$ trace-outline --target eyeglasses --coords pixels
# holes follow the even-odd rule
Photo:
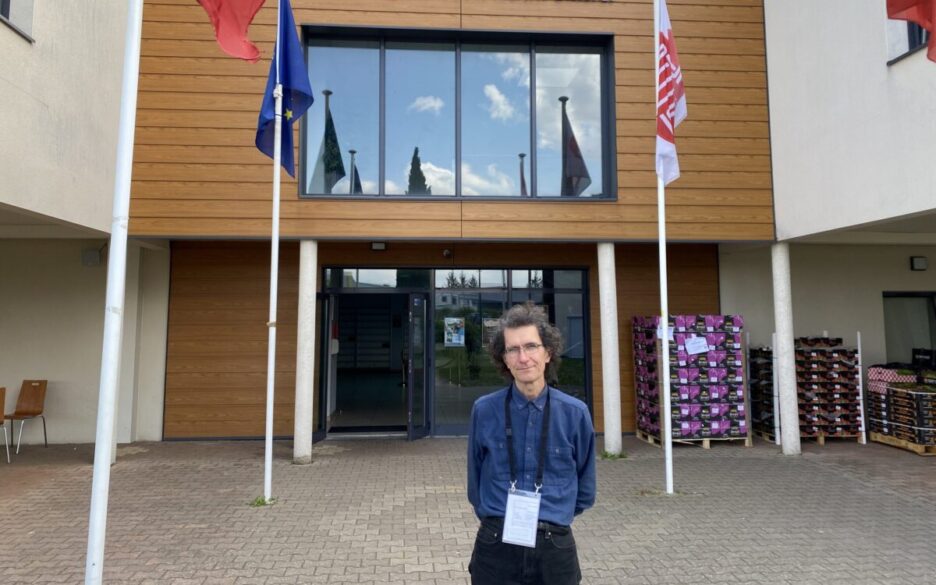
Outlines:
[[[505,349],[504,356],[508,358],[517,358],[522,351],[525,355],[531,355],[537,352],[540,348],[544,347],[543,344],[537,343],[528,343],[520,346],[509,347]]]

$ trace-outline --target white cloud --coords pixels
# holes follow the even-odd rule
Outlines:
[[[455,191],[455,176],[452,170],[437,166],[430,162],[423,160],[421,166],[422,170],[426,178],[426,182],[434,195],[452,195]],[[409,166],[407,166],[407,177],[409,172]]]
[[[486,167],[484,175],[474,173],[468,163],[462,163],[462,188],[465,195],[517,195],[519,191],[514,182],[504,173],[499,171],[496,164],[491,164]]]
[[[506,81],[514,81],[517,85],[528,88],[530,85],[530,59],[528,53],[495,53],[489,57],[499,64],[504,65],[504,69],[501,72],[501,77]]]
[[[388,178],[385,182],[385,193],[388,195],[400,195],[404,194],[404,189],[399,185],[393,181]],[[407,165],[407,174],[409,168]]]
[[[483,89],[485,95],[488,99],[487,109],[491,118],[497,120],[509,120],[515,116],[515,110],[509,99],[493,84],[486,84]]]
[[[408,106],[407,110],[410,111],[424,112],[428,111],[438,115],[444,106],[444,101],[440,98],[436,96],[419,96]]]

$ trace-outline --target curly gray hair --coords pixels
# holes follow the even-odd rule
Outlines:
[[[504,330],[532,326],[536,326],[544,347],[550,356],[550,360],[547,364],[545,374],[548,383],[556,383],[563,349],[563,340],[560,330],[549,322],[548,316],[544,308],[529,301],[523,304],[516,305],[507,310],[498,321],[498,327],[488,349],[491,358],[499,372],[508,380],[512,377],[504,358],[505,348]]]

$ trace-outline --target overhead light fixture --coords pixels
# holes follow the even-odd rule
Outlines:
[[[372,251],[383,251],[387,250],[387,243],[385,242],[371,242],[370,246]]]
[[[928,258],[924,256],[910,256],[910,269],[913,271],[924,271],[928,269]]]

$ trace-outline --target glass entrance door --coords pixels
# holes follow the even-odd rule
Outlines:
[[[428,435],[427,378],[427,335],[428,295],[423,293],[414,293],[409,295],[409,324],[407,350],[408,376],[408,437],[411,441]]]

